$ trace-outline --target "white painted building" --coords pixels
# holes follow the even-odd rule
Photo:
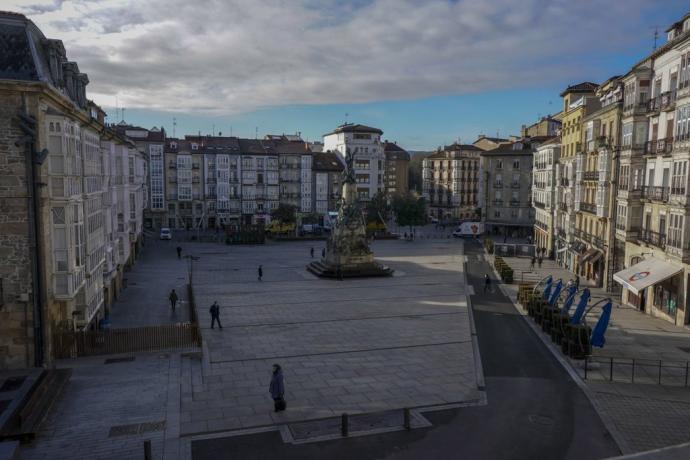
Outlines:
[[[346,155],[348,151],[354,155],[354,166],[358,197],[365,201],[370,200],[376,193],[385,191],[385,169],[386,159],[384,149],[381,140],[382,130],[358,124],[346,124],[337,127],[333,132],[324,135],[324,151],[330,151],[337,152],[344,164]]]

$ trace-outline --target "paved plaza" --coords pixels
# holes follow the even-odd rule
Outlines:
[[[247,247],[222,247],[196,253],[201,258],[194,265],[194,285],[205,350],[202,376],[196,382],[182,387],[181,430],[183,435],[335,416],[343,412],[356,413],[479,400],[470,332],[460,241],[427,240],[418,242],[394,241],[375,242],[373,249],[378,259],[396,270],[395,276],[387,278],[324,280],[308,273],[304,267],[310,260],[310,248],[314,247],[316,256],[320,255],[324,242],[303,242]],[[272,363],[279,363],[284,369],[288,411],[273,413],[268,387]],[[216,299],[220,305],[223,329],[211,329],[208,308]],[[257,280],[257,267],[261,264],[264,272],[263,281]]]

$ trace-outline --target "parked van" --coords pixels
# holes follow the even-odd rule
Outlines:
[[[479,236],[484,233],[484,224],[480,222],[463,222],[452,234],[455,238],[466,237],[470,237]]]
[[[161,228],[160,230],[160,234],[159,238],[162,240],[171,240],[172,238],[172,234],[170,228]]]

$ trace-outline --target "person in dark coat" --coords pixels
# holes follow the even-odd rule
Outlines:
[[[314,256],[314,249],[312,246],[310,249],[310,255],[312,259]]]
[[[541,268],[543,260],[543,258],[541,255],[538,259],[538,264],[539,268]]]
[[[322,250],[321,256],[322,254],[322,258],[325,258],[326,253],[326,249],[324,247]]]
[[[488,274],[485,274],[484,292],[491,291],[491,280]]]
[[[177,251],[178,259],[181,259],[182,248],[179,246],[177,246],[176,251]]]
[[[222,329],[222,325],[220,321],[219,314],[220,313],[219,306],[217,302],[218,301],[214,301],[209,310],[209,311],[211,315],[211,328],[213,329],[216,321],[220,329]]]
[[[284,393],[284,379],[282,370],[280,364],[273,364],[272,376],[269,387],[269,391],[274,401],[274,408],[275,412],[285,410]]]
[[[580,281],[580,277],[579,274],[576,274],[575,280],[575,284],[576,290],[579,290]]]
[[[262,265],[259,265],[258,270],[258,281],[262,281],[263,273]]]
[[[169,295],[169,299],[173,313],[175,311],[177,300],[178,302],[178,296],[174,288],[172,290]]]

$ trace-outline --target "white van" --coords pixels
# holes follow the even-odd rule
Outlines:
[[[455,238],[481,236],[484,232],[484,224],[480,222],[463,222],[452,234]]]
[[[160,234],[159,238],[162,240],[171,240],[172,238],[172,234],[170,228],[161,228],[160,230]]]

